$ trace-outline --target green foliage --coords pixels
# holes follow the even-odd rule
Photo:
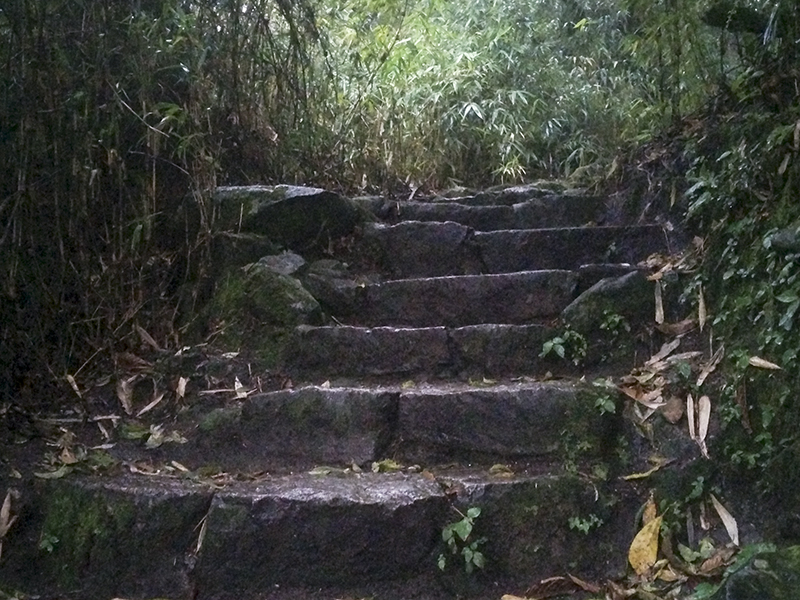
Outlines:
[[[472,536],[475,520],[481,515],[481,509],[477,507],[470,507],[465,514],[458,510],[454,509],[462,518],[445,526],[442,531],[442,539],[451,555],[462,555],[464,563],[464,568],[467,574],[471,574],[475,568],[485,568],[485,557],[479,548],[486,541],[485,537],[476,539]],[[444,571],[447,566],[447,555],[443,553],[438,556],[437,564],[440,570]]]
[[[618,394],[618,390],[610,380],[599,379],[593,382],[596,392],[595,406],[601,414],[616,414],[616,404],[614,396]]]
[[[606,310],[603,314],[600,324],[600,329],[609,333],[613,337],[615,338],[626,333],[630,333],[631,328],[626,318],[622,315]]]
[[[594,514],[590,514],[587,518],[583,518],[576,516],[568,518],[568,524],[570,529],[576,530],[586,535],[588,535],[592,529],[600,527],[603,523],[603,520]]]
[[[544,358],[553,354],[562,359],[566,359],[570,360],[576,365],[580,364],[581,360],[586,356],[587,348],[587,342],[585,337],[578,332],[571,329],[565,329],[563,333],[544,342],[539,358]]]
[[[800,190],[800,164],[798,160],[800,108],[795,94],[782,96],[783,86],[797,86],[798,57],[778,38],[742,50],[738,68],[733,70],[726,102],[735,103],[736,111],[721,117],[713,113],[704,125],[706,134],[687,144],[690,186],[686,193],[689,224],[706,235],[704,265],[684,296],[694,300],[702,288],[711,312],[715,344],[725,344],[726,356],[723,366],[725,377],[715,406],[724,426],[719,448],[729,462],[759,475],[777,468],[776,459],[795,444],[800,423],[797,398],[800,336],[796,313],[800,307],[800,247],[797,235],[800,213],[796,199]],[[759,357],[781,365],[782,370],[767,370],[751,364],[751,357]],[[760,477],[761,483],[769,487],[784,485],[776,470],[773,476]],[[781,10],[793,11],[793,24],[800,8],[781,3]]]

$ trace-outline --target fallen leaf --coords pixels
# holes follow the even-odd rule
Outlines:
[[[489,472],[490,474],[498,476],[510,476],[515,475],[513,471],[508,465],[502,464],[495,464],[490,467]]]
[[[0,540],[5,537],[11,527],[17,519],[17,516],[11,516],[11,511],[12,507],[11,503],[13,492],[10,488],[5,497],[2,507],[0,507]]]
[[[698,404],[697,442],[700,447],[702,453],[705,458],[709,458],[707,447],[705,442],[707,435],[710,421],[711,407],[711,402],[709,397],[705,395],[699,399]]]
[[[672,396],[667,399],[663,407],[660,409],[662,414],[670,423],[674,424],[678,423],[683,416],[684,412],[684,401],[676,396]]]
[[[679,346],[681,342],[680,337],[675,339],[662,345],[661,349],[645,363],[645,367],[650,364],[659,362],[665,358],[670,354]]]
[[[691,394],[687,394],[687,416],[689,431],[689,435],[692,440],[696,439],[696,420],[694,404],[694,400]]]
[[[124,379],[119,380],[117,384],[116,391],[118,397],[124,410],[128,415],[132,414],[132,410],[133,382],[138,378],[138,374]]]
[[[79,398],[82,398],[82,394],[78,386],[76,381],[72,375],[67,373],[66,378],[67,380],[74,391]]]
[[[702,332],[704,328],[707,318],[707,311],[703,291],[701,285],[698,290],[698,323],[700,331]]]
[[[34,476],[41,479],[58,479],[63,477],[71,472],[72,468],[67,465],[61,465],[59,468],[53,471],[39,472],[35,472]]]
[[[716,368],[724,356],[724,346],[721,346],[712,356],[708,364],[704,366],[697,380],[696,386],[700,387],[706,379]]]
[[[661,281],[655,281],[655,322],[659,325],[664,324],[664,313]]]
[[[331,387],[331,382],[328,380],[327,380],[318,386],[321,388],[326,389],[330,389]]]
[[[596,594],[600,593],[601,589],[599,585],[592,583],[587,582],[581,579],[570,574],[568,576],[577,586],[583,590],[592,594]]]
[[[686,577],[678,573],[668,564],[662,569],[657,573],[656,578],[657,578],[668,583],[679,581],[686,579]]]
[[[781,370],[780,366],[772,362],[766,360],[757,356],[753,356],[748,360],[749,365],[759,368],[767,369],[772,370]]]
[[[704,561],[700,566],[698,572],[704,575],[711,575],[720,571],[730,563],[730,560],[736,552],[736,549],[728,547],[716,549],[713,555]]]
[[[329,475],[333,470],[329,467],[319,466],[315,467],[308,472],[311,475],[320,476],[324,476]]]
[[[648,523],[654,520],[657,516],[657,509],[654,498],[654,492],[655,491],[651,490],[647,501],[644,507],[642,515],[642,523],[646,525]]]
[[[629,562],[638,575],[642,575],[652,568],[656,562],[657,558],[659,534],[663,517],[659,516],[643,526],[641,530],[637,533],[632,542],[629,550],[628,557]]]
[[[68,448],[63,448],[59,455],[59,460],[62,464],[66,465],[70,465],[78,463],[79,461],[75,456],[72,451]]]
[[[736,520],[731,514],[719,501],[712,493],[710,496],[713,506],[720,517],[733,544],[738,547],[739,545],[739,539],[738,526]]]
[[[139,417],[151,410],[161,402],[165,395],[163,391],[162,393],[158,395],[149,403],[139,411],[136,415],[136,417]]]
[[[647,471],[635,473],[622,477],[622,479],[627,481],[643,479],[648,477],[659,470],[663,465],[657,465]]]
[[[373,472],[377,473],[381,472],[382,473],[398,471],[403,469],[403,466],[399,463],[391,459],[383,459],[385,460],[373,462],[371,468]]]
[[[187,382],[188,384],[188,379],[181,376],[178,380],[176,387],[176,394],[179,400],[185,397]]]
[[[148,449],[153,449],[159,447],[165,443],[169,442],[182,444],[187,442],[187,439],[180,435],[176,430],[169,433],[165,433],[163,425],[151,425],[149,432],[149,436],[144,446]]]
[[[408,381],[404,381],[401,385],[401,389],[409,389],[415,387],[416,383],[412,380],[406,380]]]
[[[153,350],[161,352],[161,348],[151,335],[143,328],[137,324],[135,327],[142,340],[143,341],[152,347]]]
[[[656,325],[656,329],[665,334],[675,336],[683,335],[695,328],[695,320],[690,318],[673,324],[664,323]]]
[[[535,584],[525,591],[525,596],[532,599],[536,598],[537,600],[574,593],[577,585],[572,581],[564,577],[550,577]]]
[[[234,383],[234,387],[237,399],[242,399],[247,398],[248,393],[247,389],[243,385],[237,376]],[[328,381],[328,387],[330,387],[330,383]]]
[[[749,408],[747,402],[746,386],[744,380],[742,380],[737,388],[735,397],[737,404],[740,408],[742,425],[748,433],[752,434],[753,430],[750,422],[749,413]]]

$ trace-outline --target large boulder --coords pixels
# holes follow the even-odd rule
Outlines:
[[[337,317],[350,315],[356,306],[357,292],[361,289],[351,275],[346,264],[332,259],[323,259],[310,263],[300,277],[304,286],[317,300],[329,314]]]
[[[276,186],[237,186],[217,188],[214,194],[217,222],[221,229],[242,231],[263,234],[293,250],[299,251],[320,250],[328,247],[331,240],[351,234],[357,224],[363,220],[365,211],[352,201],[333,192],[311,187],[280,185]]]
[[[654,322],[655,310],[654,284],[639,270],[617,277],[610,277],[602,279],[575,299],[562,313],[561,320],[568,328],[578,332],[588,340],[587,353],[583,361],[590,365],[600,362],[615,363],[626,361],[634,354],[636,345],[635,334],[649,324]]]
[[[322,324],[322,311],[319,304],[297,279],[275,271],[272,265],[258,262],[228,273],[219,283],[207,310],[207,316],[212,329],[219,331],[219,339],[226,347],[237,348],[245,344],[250,348],[255,348],[259,357],[271,363],[278,359],[284,335],[297,325]]]

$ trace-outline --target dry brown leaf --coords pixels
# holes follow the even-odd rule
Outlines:
[[[706,512],[706,504],[701,502],[700,507],[700,513],[699,517],[701,529],[707,531],[711,529],[711,524],[708,519]]]
[[[724,356],[724,346],[721,346],[712,356],[708,364],[703,367],[696,383],[698,387],[702,385],[708,376],[714,371],[721,361]]]
[[[643,526],[641,530],[637,533],[632,542],[629,550],[628,557],[629,562],[638,575],[642,575],[646,573],[653,567],[656,562],[657,558],[659,534],[663,517],[659,516]]]
[[[570,580],[564,577],[557,576],[545,579],[527,589],[524,596],[536,598],[537,600],[574,593],[576,589],[575,584]]]
[[[59,456],[59,460],[62,464],[66,465],[70,465],[75,464],[79,462],[72,451],[66,447],[61,450]]]
[[[662,414],[670,423],[674,424],[678,423],[683,416],[684,412],[684,402],[681,398],[674,396],[670,396],[666,401],[664,405],[660,410]]]
[[[0,540],[5,537],[8,532],[17,519],[17,516],[11,516],[12,503],[12,496],[14,496],[13,490],[9,489],[5,497],[2,507],[0,507]]]
[[[665,343],[659,351],[659,352],[652,356],[645,364],[645,366],[661,361],[667,357],[670,354],[679,346],[681,342],[681,338],[677,338],[669,342]]]
[[[791,153],[787,153],[784,157],[778,169],[778,174],[782,176],[785,172],[791,159],[792,155]]]
[[[143,328],[137,324],[135,327],[137,331],[143,342],[151,346],[153,350],[157,351],[161,351],[161,348],[151,335]]]
[[[600,593],[602,587],[594,583],[587,582],[581,579],[570,574],[568,576],[572,581],[576,585],[583,590],[592,594],[596,594]]]
[[[736,402],[740,409],[742,425],[748,433],[752,434],[753,430],[750,422],[749,413],[749,408],[747,402],[747,398],[745,381],[743,379],[737,388],[736,395]]]
[[[659,325],[664,324],[664,313],[661,281],[655,281],[655,322]]]
[[[647,471],[643,472],[635,473],[628,475],[622,477],[622,479],[627,481],[634,480],[643,479],[648,477],[659,470],[663,465],[657,465]]]
[[[79,398],[82,398],[82,394],[79,388],[75,379],[71,374],[67,374],[66,377],[67,380],[73,390]]]
[[[720,517],[733,544],[738,547],[739,545],[739,539],[738,526],[736,520],[731,514],[719,501],[712,493],[710,496],[713,506]]]
[[[749,359],[748,363],[752,366],[759,368],[767,369],[772,370],[781,370],[780,366],[772,362],[766,360],[756,356],[754,356]]]
[[[793,148],[795,152],[800,151],[800,120],[798,120],[795,126],[793,140]]]
[[[139,411],[137,412],[136,416],[139,417],[151,410],[161,402],[165,395],[163,391],[162,393],[158,394],[154,399]]]
[[[615,581],[607,580],[606,586],[610,595],[613,600],[623,600],[632,596],[636,595],[637,591],[636,589],[630,589],[624,588],[620,585],[614,582]]]
[[[655,491],[651,490],[647,501],[644,507],[642,515],[642,521],[643,525],[647,524],[654,520],[657,516],[657,509],[656,504],[654,498],[654,492]]]
[[[132,406],[133,384],[138,377],[138,374],[118,381],[116,389],[117,395],[125,412],[129,415],[132,414]]]
[[[707,318],[707,311],[703,291],[701,285],[698,290],[698,323],[700,331],[702,332],[704,328]]]
[[[716,549],[713,555],[704,561],[700,566],[698,572],[704,575],[710,575],[715,574],[730,563],[731,559],[736,552],[736,549],[728,547]]]
[[[179,400],[185,397],[187,382],[188,384],[188,379],[181,376],[178,380],[176,387],[176,394]]]
[[[237,376],[234,383],[234,387],[237,399],[242,399],[247,398],[248,394],[248,390],[243,385]],[[324,387],[324,385],[320,387]]]
[[[668,583],[671,583],[687,579],[685,576],[678,573],[673,569],[671,565],[667,564],[657,573],[656,577],[659,579]]]
[[[195,554],[199,554],[201,550],[206,536],[207,528],[207,520],[208,515],[205,515],[202,519],[199,525],[200,528],[197,542],[195,546]]]
[[[691,394],[687,394],[687,416],[689,431],[689,435],[691,439],[696,439],[696,417],[695,413],[694,400]]]
[[[702,453],[705,458],[709,458],[707,447],[705,442],[707,435],[710,421],[711,407],[711,402],[709,397],[705,395],[698,400],[697,431],[697,442],[700,447]]]
[[[678,336],[683,335],[695,328],[695,320],[690,318],[673,324],[663,323],[656,326],[658,330],[666,335]]]

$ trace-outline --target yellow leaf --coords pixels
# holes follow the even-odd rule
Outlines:
[[[648,523],[637,533],[632,542],[629,550],[628,557],[629,562],[637,574],[642,575],[652,568],[656,562],[657,558],[659,535],[663,516],[659,516]]]
[[[642,516],[642,523],[646,525],[654,520],[657,516],[657,509],[654,498],[654,492],[651,490],[647,501],[644,508]]]
[[[756,356],[752,356],[748,361],[750,365],[759,368],[774,370],[781,370],[780,366],[776,364]]]

